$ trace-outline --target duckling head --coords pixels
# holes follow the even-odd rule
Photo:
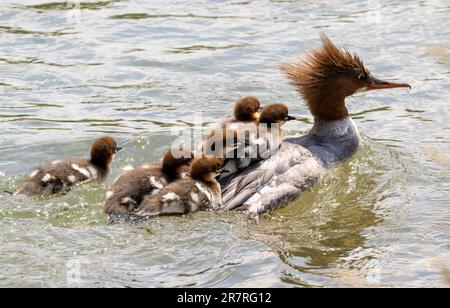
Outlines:
[[[113,138],[109,137],[98,138],[91,146],[90,154],[91,158],[90,159],[91,163],[97,166],[102,167],[108,167],[111,163],[114,158],[115,154],[123,148],[118,147],[117,142]]]
[[[228,170],[222,169],[223,165],[222,160],[218,158],[200,157],[202,158],[197,158],[192,161],[190,168],[190,174],[192,179],[200,181],[207,183],[215,182],[217,177],[224,173],[230,172]]]
[[[274,124],[284,125],[287,121],[293,120],[296,118],[289,115],[289,111],[287,106],[283,104],[271,104],[273,105],[269,105],[262,109],[258,122],[260,124],[268,124],[266,125]]]
[[[236,102],[234,109],[234,115],[236,120],[240,122],[253,122],[258,120],[261,109],[260,101],[255,97],[250,96],[241,99]]]
[[[193,159],[193,154],[191,150],[181,147],[179,148],[172,148],[166,151],[162,158],[162,170],[168,177],[173,179],[182,177],[183,173],[188,171],[189,166]]]

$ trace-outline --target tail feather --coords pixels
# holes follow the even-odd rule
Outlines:
[[[104,206],[104,212],[109,215],[119,215],[128,214],[132,205],[131,201],[131,199],[129,203],[122,203],[121,200],[117,200],[116,198],[112,198],[107,200],[106,199]]]
[[[38,196],[43,194],[44,192],[44,187],[40,184],[36,182],[32,181],[28,181],[20,187],[20,188],[13,194],[17,196],[21,195],[29,197]]]
[[[136,215],[141,216],[158,216],[162,214],[163,205],[161,200],[159,199],[161,198],[157,198],[150,196],[146,196],[140,206],[135,213]]]

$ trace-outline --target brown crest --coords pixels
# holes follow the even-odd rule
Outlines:
[[[369,71],[365,68],[363,62],[360,57],[343,49],[339,48],[324,34],[321,35],[322,44],[321,48],[313,50],[297,61],[291,64],[286,64],[281,67],[283,71],[296,87],[308,105],[313,115],[320,120],[338,120],[348,116],[348,112],[345,106],[345,98],[355,93],[359,88],[364,86],[363,81],[368,81],[372,78]]]

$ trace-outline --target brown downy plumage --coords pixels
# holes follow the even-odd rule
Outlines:
[[[234,115],[235,121],[240,122],[252,122],[257,121],[259,117],[259,113],[261,109],[260,101],[256,97],[248,96],[250,97],[245,97],[236,102],[234,109]]]
[[[162,189],[156,195],[149,195],[145,197],[141,205],[135,214],[139,216],[151,216],[181,214],[189,213],[201,210],[214,209],[220,208],[221,204],[221,189],[219,184],[215,178],[226,171],[222,169],[221,159],[215,158],[207,158],[203,157],[195,159],[191,164],[190,169],[190,177],[175,181]]]
[[[223,159],[225,165],[232,171],[242,170],[246,168],[253,162],[263,158],[267,158],[278,148],[281,143],[282,134],[281,127],[288,121],[296,119],[289,115],[289,111],[287,106],[283,104],[272,104],[263,108],[256,122],[240,126],[233,130],[228,128],[214,131],[209,140],[212,145],[210,147],[212,152],[206,154]]]
[[[268,124],[266,125],[274,124],[284,125],[286,121],[295,120],[296,118],[289,115],[289,110],[287,106],[283,104],[272,104],[263,108],[260,114],[259,118],[257,122],[259,124]]]
[[[238,131],[245,129],[258,121],[260,112],[262,108],[259,100],[256,97],[251,96],[245,97],[236,102],[233,111],[234,116],[226,119],[221,122],[219,127],[212,129],[209,135],[205,136],[203,139],[201,152],[204,154],[220,158],[224,158],[227,154],[234,150],[234,146]],[[228,144],[232,147],[227,147]]]
[[[168,184],[174,181],[182,178],[187,175],[190,163],[193,157],[192,152],[186,149],[180,149],[175,152],[174,148],[166,151],[162,158],[161,162],[157,162],[142,166],[132,170],[126,171],[117,178],[109,189],[106,195],[106,200],[104,206],[105,213],[112,216],[130,213],[134,211],[141,204],[142,200],[145,195],[154,194]]]
[[[45,167],[39,168],[31,173],[26,183],[16,191],[15,195],[35,196],[52,194],[68,190],[75,184],[91,179],[102,181],[106,178],[109,172],[109,166],[113,159],[115,153],[121,149],[117,147],[116,141],[109,137],[104,137],[96,140],[92,146],[90,151],[91,157],[89,160],[75,159],[71,159],[56,161]]]
[[[257,158],[269,158],[262,153],[272,152],[278,148],[281,143],[283,136],[282,127],[285,123],[297,119],[294,117],[289,115],[289,110],[287,106],[283,104],[272,104],[267,106],[262,110],[257,124],[257,128],[255,134],[258,141],[252,140],[248,140],[247,145],[255,147],[257,146],[258,150]],[[256,143],[258,144],[251,144]]]
[[[287,106],[283,104],[272,104],[263,108],[256,124],[251,127],[248,127],[248,131],[240,131],[236,141],[237,148],[234,152],[234,160],[229,160],[225,162],[227,167],[234,171],[239,170],[243,170],[247,168],[256,161],[268,158],[276,152],[281,144],[283,136],[281,128],[287,121],[293,120],[296,118],[289,115],[289,110]]]
[[[346,118],[349,114],[345,104],[345,99],[350,96],[358,92],[382,89],[405,87],[411,87],[406,84],[400,84],[390,83],[375,79],[365,67],[362,61],[357,55],[336,47],[330,39],[324,34],[321,34],[322,47],[312,51],[303,58],[292,64],[286,64],[281,67],[283,71],[296,87],[306,102],[311,112],[317,121],[331,121],[340,120]]]

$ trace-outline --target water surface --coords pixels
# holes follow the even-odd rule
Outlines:
[[[112,175],[105,185],[83,184],[69,194],[49,199],[25,200],[0,193],[0,286],[24,286],[205,287],[294,287],[395,286],[438,287],[449,286],[450,248],[450,116],[448,109],[450,98],[450,4],[443,0],[415,1],[326,1],[225,0],[195,1],[153,0],[59,2],[3,0],[0,13],[0,190],[13,190],[22,182],[27,172],[41,163],[68,156],[84,157],[92,139],[107,134],[117,138],[125,147],[113,164]],[[364,139],[361,149],[352,159],[332,170],[314,189],[286,208],[266,215],[257,226],[238,213],[200,213],[183,217],[166,217],[138,226],[107,226],[101,207],[106,187],[125,165],[142,163],[157,158],[174,139],[172,128],[186,130],[193,125],[193,114],[202,113],[205,122],[210,123],[228,114],[234,101],[245,95],[256,95],[265,103],[284,102],[303,120],[287,125],[287,133],[291,135],[309,128],[312,119],[293,88],[278,70],[279,64],[317,46],[320,31],[324,31],[336,42],[358,52],[375,75],[386,79],[411,82],[413,89],[358,95],[349,100],[348,105]]]

